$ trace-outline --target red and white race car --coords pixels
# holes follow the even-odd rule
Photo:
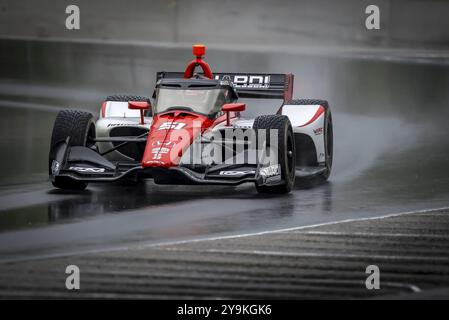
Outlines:
[[[189,63],[184,72],[158,72],[152,103],[149,98],[136,96],[118,95],[107,97],[102,105],[99,119],[95,121],[91,113],[74,110],[62,110],[57,116],[53,129],[49,159],[49,173],[53,186],[64,189],[84,189],[89,182],[113,182],[118,181],[137,182],[146,178],[153,179],[156,184],[191,184],[236,185],[249,182],[254,184],[259,192],[272,193],[288,193],[292,188],[296,179],[311,179],[326,180],[331,172],[333,141],[331,112],[327,101],[306,99],[292,100],[294,75],[288,74],[214,73],[204,60],[205,46],[196,44],[193,48],[195,59]],[[283,99],[282,104],[276,114],[258,116],[254,119],[243,118],[241,114],[247,107],[245,103],[238,102],[239,98]],[[202,69],[202,73],[194,73],[197,67]]]

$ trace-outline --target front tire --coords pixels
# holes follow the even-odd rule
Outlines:
[[[296,156],[294,136],[290,121],[287,116],[281,115],[263,115],[265,116],[260,116],[255,119],[253,127],[256,132],[257,137],[259,136],[257,131],[260,129],[266,129],[266,134],[265,139],[267,142],[267,150],[270,146],[270,129],[278,130],[278,161],[281,171],[281,183],[274,185],[258,185],[256,181],[256,188],[259,193],[282,194],[289,193],[294,185],[295,181],[295,170]],[[258,142],[258,146],[262,145],[262,143]]]
[[[69,146],[81,146],[93,148],[95,147],[95,125],[93,115],[87,112],[72,110],[61,110],[58,114],[55,121],[52,134],[49,158],[49,174],[52,175],[51,168],[56,156],[56,150],[59,144],[67,139],[67,137],[70,137]],[[56,176],[52,181],[53,186],[61,189],[76,190],[84,190],[87,186],[86,182],[79,181],[66,177],[60,177]]]

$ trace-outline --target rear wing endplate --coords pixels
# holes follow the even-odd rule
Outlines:
[[[292,99],[294,76],[293,74],[272,74],[250,73],[214,73],[214,79],[224,81],[228,81],[232,82],[237,93],[242,98],[281,99],[287,101]],[[183,78],[185,73],[181,72],[163,72],[157,72],[157,81],[164,78],[170,79]]]

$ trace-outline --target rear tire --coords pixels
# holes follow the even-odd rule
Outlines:
[[[287,116],[281,115],[263,115],[265,116],[260,116],[255,119],[253,127],[257,134],[258,129],[266,129],[266,135],[267,147],[269,147],[269,139],[270,135],[269,130],[274,129],[278,130],[278,160],[281,170],[281,184],[277,185],[269,186],[264,185],[260,186],[256,183],[256,188],[259,193],[284,194],[290,192],[295,183],[295,158],[296,154],[295,149],[295,145],[293,132],[291,124]]]
[[[58,144],[70,137],[69,146],[83,146],[93,148],[95,147],[95,125],[93,115],[87,112],[72,110],[63,110],[58,113],[55,121],[52,134],[49,158],[49,173],[51,176],[51,169],[52,163],[56,156],[56,149]],[[53,186],[61,189],[78,190],[83,190],[87,187],[87,183],[85,182],[75,180],[65,177],[55,177],[54,181],[52,181]]]
[[[324,133],[325,145],[326,161],[325,159],[326,170],[321,176],[322,180],[325,181],[329,178],[332,169],[333,159],[333,132],[332,115],[330,109],[326,109],[325,120],[325,126]]]

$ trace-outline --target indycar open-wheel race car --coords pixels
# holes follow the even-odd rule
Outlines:
[[[56,188],[82,190],[91,182],[137,182],[143,179],[153,179],[156,184],[192,184],[237,185],[243,183],[254,183],[260,193],[288,193],[292,188],[296,179],[311,179],[326,180],[331,172],[333,140],[331,112],[327,101],[305,99],[293,100],[293,74],[213,73],[203,58],[206,48],[202,45],[195,45],[192,50],[196,58],[189,63],[184,72],[158,72],[156,85],[153,96],[154,104],[146,97],[120,95],[107,97],[102,104],[99,118],[96,122],[91,113],[74,110],[62,110],[57,116],[53,129],[49,159],[49,172],[52,183]],[[241,114],[246,108],[246,104],[238,102],[239,98],[283,99],[283,103],[276,114],[259,116],[254,119],[241,118]],[[202,69],[202,73],[194,73],[197,67]]]

